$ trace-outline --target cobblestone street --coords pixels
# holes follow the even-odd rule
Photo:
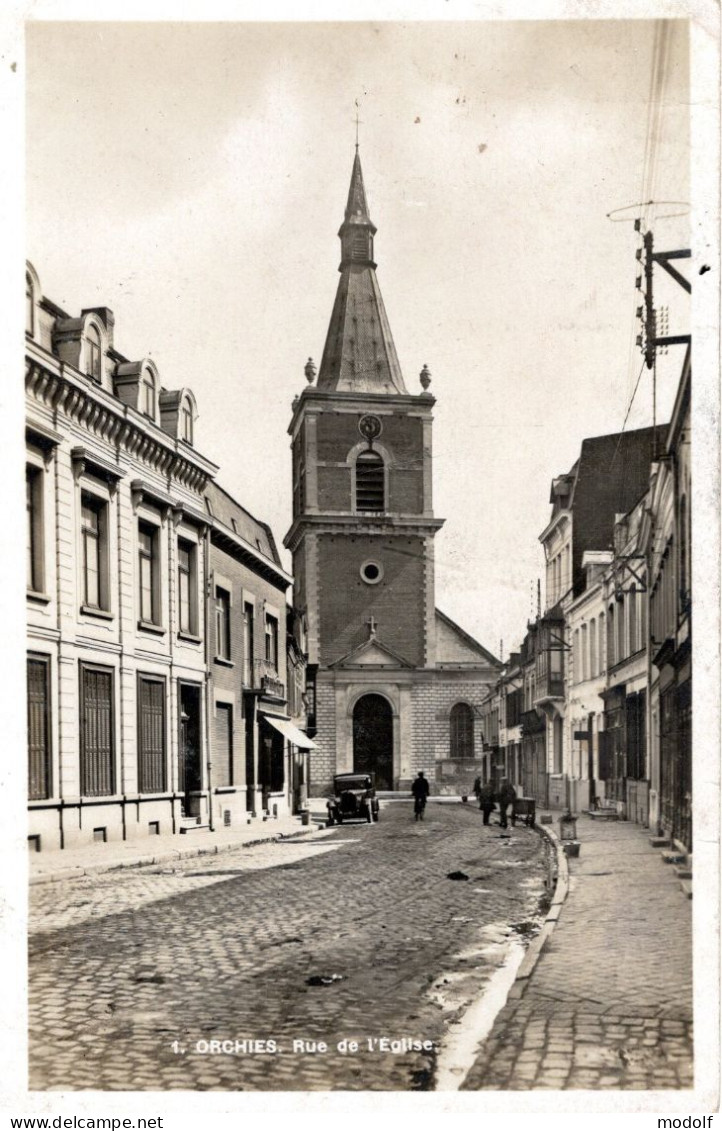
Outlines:
[[[31,889],[30,993],[30,1084],[32,1089],[408,1090],[433,1088],[436,1052],[445,1035],[504,960],[510,938],[527,939],[538,927],[539,901],[545,894],[546,850],[538,833],[520,826],[505,839],[496,824],[484,829],[477,808],[458,804],[430,804],[424,823],[414,824],[409,804],[392,804],[383,808],[378,825],[353,824],[305,837],[159,866],[111,872],[41,885]],[[211,1041],[276,1041],[278,1051],[202,1053]],[[434,1042],[434,1050],[383,1051],[373,1042],[384,1039]],[[362,1042],[358,1054],[339,1052],[335,1045],[345,1039]],[[309,985],[309,978],[340,974],[331,984]],[[293,1039],[309,1041],[308,1051],[293,1051]],[[454,882],[446,874],[461,870],[469,879]],[[330,1051],[310,1051],[321,1040]]]

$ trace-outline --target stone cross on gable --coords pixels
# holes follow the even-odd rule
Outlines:
[[[376,635],[377,621],[376,623],[375,619],[372,614],[366,622],[369,629],[369,639],[374,638]]]

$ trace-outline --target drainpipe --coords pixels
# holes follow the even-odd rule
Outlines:
[[[116,525],[116,553],[115,566],[117,570],[117,583],[116,590],[118,625],[118,640],[120,648],[118,672],[118,683],[119,719],[118,728],[120,763],[120,779],[122,840],[126,842],[127,836],[126,805],[126,759],[127,755],[126,744],[127,735],[124,731],[124,684],[126,656],[123,622],[123,595],[120,573],[120,547],[123,541],[122,517],[121,513],[122,503],[120,488],[116,482],[115,489],[110,486],[111,504],[115,503]],[[107,559],[106,576],[109,590],[113,581],[110,554],[110,538],[107,537]],[[136,796],[138,791],[137,718],[138,677],[135,671],[136,721]],[[136,825],[140,818],[140,806],[136,805]],[[116,457],[119,464],[119,451],[116,447]]]
[[[654,514],[651,508],[647,510],[649,522],[649,534],[645,551],[646,581],[645,606],[646,612],[646,628],[645,637],[647,681],[646,724],[647,732],[646,737],[647,757],[649,772],[649,789],[657,793],[656,813],[656,827],[654,831],[657,836],[660,832],[659,783],[659,763],[660,751],[653,732],[652,685],[652,663],[651,652],[653,635],[651,597],[652,581],[652,566],[656,523]],[[657,471],[652,490],[656,488]]]
[[[65,849],[64,795],[65,793],[63,757],[64,753],[63,716],[64,702],[61,659],[64,659],[65,651],[62,638],[62,591],[60,561],[60,510],[59,506],[60,488],[60,474],[57,453],[53,461],[53,484],[55,535],[54,541],[55,553],[56,613],[58,639],[55,660],[57,696],[57,789],[59,804],[59,841],[60,849]],[[80,709],[78,670],[76,665],[75,674],[75,683],[78,696],[77,705]],[[58,429],[57,412],[56,406],[53,417],[54,428]],[[51,693],[54,688],[51,681]]]
[[[209,630],[210,617],[209,612],[209,604],[211,597],[210,540],[210,526],[206,526],[204,537],[204,648],[206,664],[205,679],[204,728],[207,759],[207,787],[208,799],[209,831],[214,832],[212,793],[212,767],[210,737],[211,687],[211,664]]]

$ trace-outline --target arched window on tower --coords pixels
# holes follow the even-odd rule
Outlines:
[[[385,469],[382,457],[375,450],[364,450],[358,455],[356,463],[356,510],[364,512],[378,512],[385,510]]]
[[[455,759],[469,759],[474,757],[474,738],[473,715],[471,707],[467,703],[459,702],[452,707],[450,714],[450,758]]]

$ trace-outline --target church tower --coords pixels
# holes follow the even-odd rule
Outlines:
[[[318,376],[310,359],[305,369],[309,384],[294,402],[291,425],[293,476],[293,522],[284,542],[292,553],[296,605],[308,622],[309,671],[315,672],[315,750],[311,770],[311,791],[324,792],[337,772],[374,771],[377,789],[406,789],[421,768],[433,780],[435,769],[433,730],[437,624],[434,591],[434,538],[444,521],[434,517],[432,505],[432,397],[425,366],[418,394],[407,392],[378,283],[374,255],[375,225],[371,222],[357,147],[344,219],[338,234],[341,242],[340,278]]]

